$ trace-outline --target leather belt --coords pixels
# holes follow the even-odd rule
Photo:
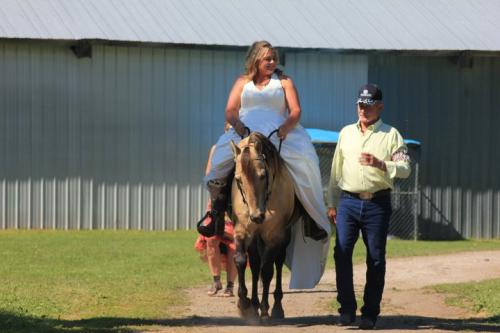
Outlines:
[[[386,189],[384,189],[373,193],[369,192],[365,192],[355,193],[343,190],[341,191],[345,194],[352,197],[362,200],[371,200],[376,198],[385,196],[389,196],[391,192],[390,188]]]

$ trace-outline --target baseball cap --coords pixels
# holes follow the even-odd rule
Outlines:
[[[382,92],[378,86],[374,84],[365,84],[359,89],[357,102],[355,103],[357,104],[361,103],[371,105],[375,104],[377,102],[382,100]]]

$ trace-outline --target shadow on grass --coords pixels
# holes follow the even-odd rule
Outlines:
[[[0,324],[1,332],[10,333],[25,333],[29,332],[50,333],[88,332],[93,333],[103,332],[122,333],[136,332],[156,326],[164,329],[168,327],[201,327],[244,326],[248,324],[238,317],[203,317],[195,316],[167,319],[116,318],[112,317],[94,318],[78,320],[64,320],[45,318],[37,318],[4,312],[0,312]],[[383,316],[377,323],[377,329],[401,331],[408,330],[430,330],[437,329],[451,331],[500,332],[500,316],[485,318],[451,319],[415,316]],[[327,316],[313,316],[291,317],[281,320],[273,321],[271,325],[278,325],[296,327],[308,327],[320,325],[334,326],[338,320],[337,316],[329,315]],[[346,330],[357,329],[357,326],[345,327]]]

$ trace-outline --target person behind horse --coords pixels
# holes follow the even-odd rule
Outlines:
[[[233,259],[235,253],[234,236],[234,224],[225,214],[225,226],[223,236],[215,235],[211,237],[206,237],[200,234],[195,243],[195,249],[200,252],[201,259],[207,262],[213,278],[213,282],[211,287],[207,293],[210,296],[216,296],[223,288],[221,280],[221,271],[224,269],[226,273],[227,284],[225,289],[222,293],[222,296],[227,297],[233,296],[234,281],[237,273],[235,263]],[[206,174],[210,169],[210,161],[215,149],[215,145],[210,149],[206,169]],[[208,215],[200,226],[207,229],[207,224],[213,223]],[[207,205],[207,211],[211,210],[211,204],[209,199]],[[225,131],[229,128],[226,123]]]
[[[259,41],[252,44],[247,53],[245,64],[245,73],[236,80],[229,94],[225,115],[232,128],[218,139],[215,151],[212,157],[210,170],[204,179],[209,191],[212,202],[211,216],[215,221],[213,233],[222,234],[223,218],[230,186],[228,178],[234,167],[233,154],[230,145],[231,140],[237,144],[249,131],[257,131],[266,136],[278,128],[277,136],[272,137],[275,146],[282,138],[281,156],[284,160],[294,182],[296,194],[308,215],[315,222],[314,226],[323,232],[323,240],[304,239],[301,228],[294,228],[287,258],[287,265],[292,268],[290,288],[313,288],[319,281],[324,270],[328,248],[328,236],[331,230],[324,205],[318,158],[307,132],[299,123],[301,109],[297,91],[291,78],[277,69],[278,59],[277,51],[267,41]]]
[[[347,126],[341,130],[333,159],[328,195],[328,216],[336,226],[336,240],[334,252],[340,319],[340,325],[350,325],[355,321],[357,307],[353,285],[353,277],[352,256],[354,247],[361,230],[363,241],[367,249],[367,266],[366,283],[364,291],[364,305],[361,309],[361,329],[373,329],[380,311],[380,304],[384,287],[386,263],[385,259],[387,234],[390,217],[392,213],[390,192],[393,187],[393,178],[407,178],[410,173],[410,164],[406,146],[400,134],[395,128],[383,123],[380,116],[383,109],[382,92],[378,86],[371,84],[360,87],[357,103],[358,122]]]

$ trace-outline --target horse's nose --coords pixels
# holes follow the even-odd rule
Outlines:
[[[259,224],[263,223],[265,215],[265,214],[259,211],[258,212],[251,214],[250,217],[251,221],[257,224]]]

